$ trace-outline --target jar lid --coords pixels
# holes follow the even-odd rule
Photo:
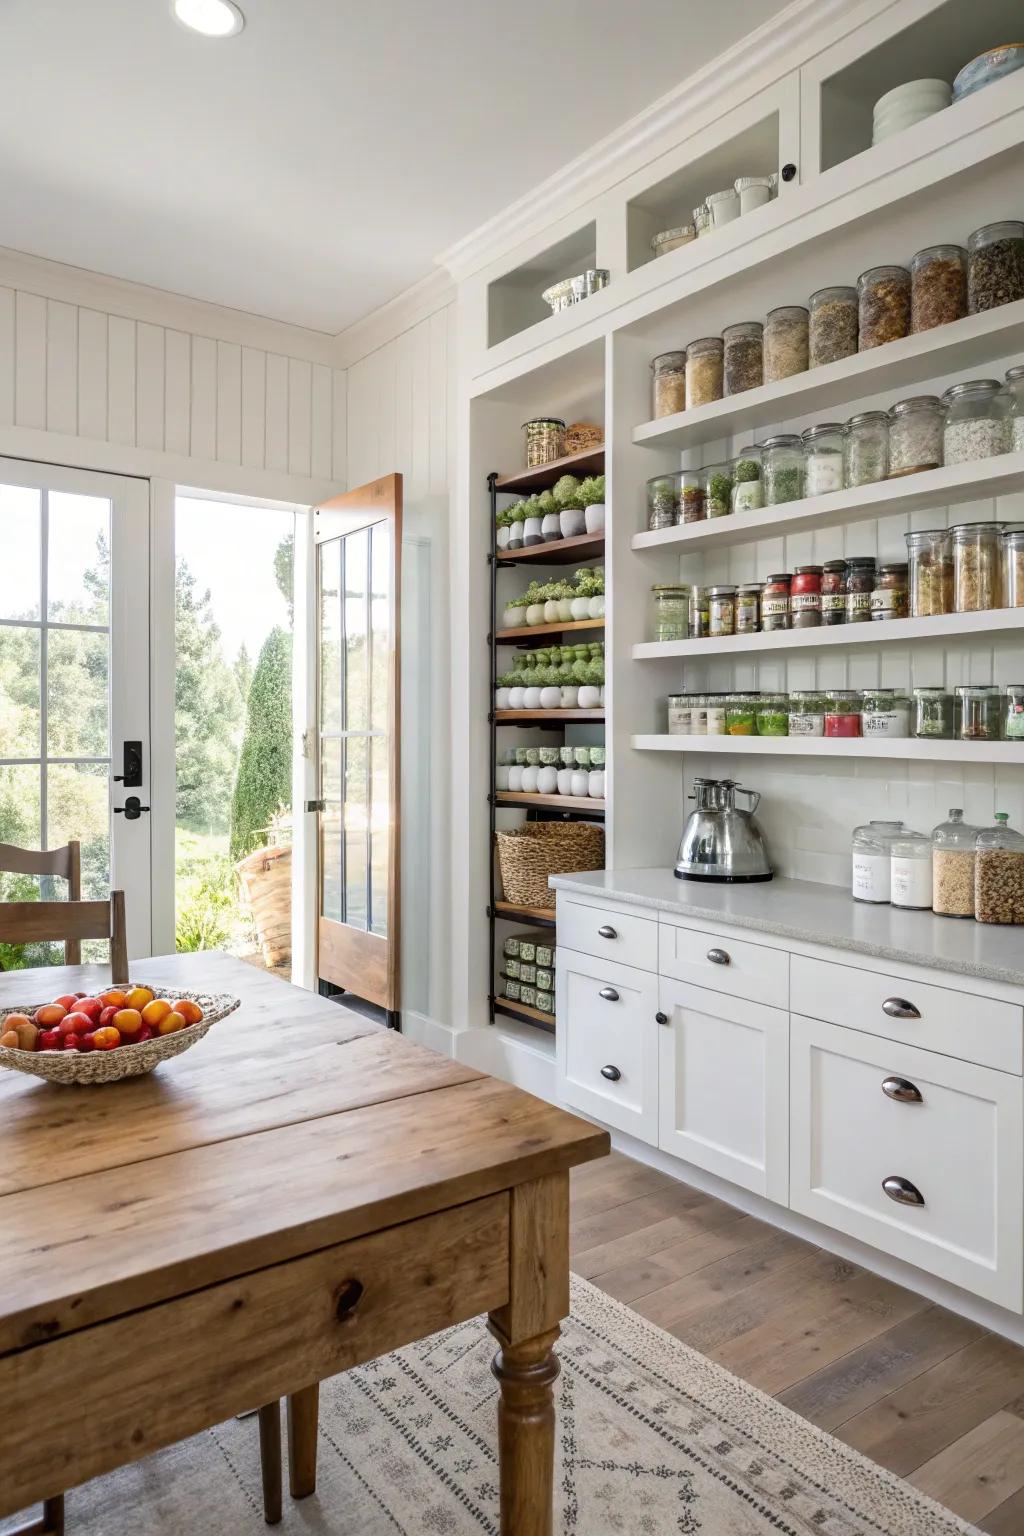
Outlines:
[[[789,572],[770,575],[766,578],[766,584],[780,583],[788,583],[792,580]]]
[[[919,396],[911,397],[895,403],[890,410],[889,415],[898,417],[919,410],[945,410],[944,402],[937,396]]]
[[[796,448],[802,446],[802,439],[798,434],[788,433],[783,433],[766,438],[761,445],[763,449],[767,450],[778,447],[792,447]]]
[[[530,419],[522,424],[523,429],[533,426],[556,426],[564,429],[566,424],[563,419],[551,417],[539,417]]]
[[[842,434],[843,428],[842,423],[834,422],[825,422],[816,424],[804,430],[801,437],[804,442],[812,442],[822,436],[837,436]]]
[[[822,568],[823,572],[828,571],[828,572],[845,571],[847,563],[845,558],[835,559],[825,562]]]
[[[848,285],[831,285],[818,290],[811,295],[809,302],[812,308],[819,303],[837,299],[856,300],[856,287]]]
[[[699,338],[687,344],[687,353],[696,349],[703,351],[718,350],[723,349],[723,342],[720,336],[707,337]]]
[[[936,698],[943,698],[952,697],[944,686],[929,685],[927,686],[914,686],[913,693],[915,697]]]
[[[758,594],[761,592],[763,583],[758,582],[741,584],[738,588],[739,594]]]
[[[753,187],[771,187],[770,175],[754,175],[752,176],[742,176],[737,178],[734,183],[735,189],[738,193]]]
[[[955,244],[939,244],[932,247],[925,248],[917,252],[913,259],[913,264],[922,263],[928,259],[943,259],[951,257],[962,261],[966,259],[967,254],[964,248]]]
[[[721,201],[735,199],[738,195],[735,186],[730,187],[708,194],[706,198],[706,204],[710,206]]]
[[[869,424],[882,424],[887,422],[889,413],[883,410],[870,410],[853,415],[846,423],[844,430],[847,430],[855,426]]]
[[[694,238],[696,233],[693,223],[683,225],[661,231],[654,236],[651,241],[652,249],[657,250],[660,245],[673,240],[681,240],[688,241]]]
[[[670,584],[658,584],[651,587],[651,593],[672,594],[679,594],[688,593],[690,589],[684,585]],[[695,592],[699,589],[694,588]]]
[[[775,307],[769,311],[767,317],[769,321],[774,317],[780,317],[792,319],[802,318],[807,320],[809,312],[806,307],[798,305],[785,305]]]
[[[887,563],[879,567],[880,574],[889,573],[899,574],[900,573],[907,573],[909,565],[905,562],[895,562],[893,563]]]
[[[861,696],[859,690],[849,689],[828,689],[826,692],[826,698],[834,700],[859,700]]]
[[[818,689],[812,690],[791,690],[789,695],[790,699],[798,699],[803,700],[823,698],[822,690]]]
[[[853,556],[846,559],[847,566],[874,567],[877,563],[875,557],[867,556]]]
[[[1024,380],[1024,364],[1018,364],[1008,369],[1006,373],[1006,382],[1015,382],[1019,380]]]
[[[942,397],[943,401],[952,401],[975,394],[985,396],[997,393],[1002,387],[999,381],[994,379],[979,379],[967,381],[961,381],[947,388]]]
[[[743,336],[747,335],[760,337],[763,333],[763,326],[761,322],[755,321],[746,321],[742,322],[734,322],[723,328],[723,340],[731,334]]]
[[[886,699],[894,697],[897,689],[888,687],[876,687],[862,690],[862,694],[865,699],[870,698],[884,698]]]
[[[858,288],[886,280],[895,280],[910,283],[910,274],[905,267],[893,264],[881,265],[867,270],[858,277]]]
[[[998,696],[1000,692],[999,685],[956,685],[952,691],[961,698],[969,696]]]
[[[948,527],[930,530],[916,530],[908,531],[904,536],[909,546],[913,542],[921,540],[929,540],[948,537],[949,531]]]
[[[710,597],[734,596],[737,590],[736,585],[719,585],[710,587],[709,592]]]
[[[670,351],[653,357],[650,364],[651,369],[656,371],[660,368],[667,368],[676,367],[680,369],[685,365],[686,349],[675,351]]]
[[[1003,521],[979,521],[955,525],[950,530],[954,540],[961,542],[965,539],[989,532],[1001,533],[1006,525]]]
[[[810,564],[806,565],[795,566],[794,575],[809,574],[814,574],[818,575],[822,574],[823,568],[821,565]]]

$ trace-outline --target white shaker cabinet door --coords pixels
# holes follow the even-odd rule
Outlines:
[[[658,978],[652,973],[571,951],[559,945],[556,957],[557,1018],[556,1051],[559,1094],[563,1102],[582,1113],[652,1144],[657,1144]]]
[[[661,1017],[665,1020],[659,1031],[659,1075],[660,1081],[659,1148],[783,1205],[788,1199],[789,1016],[785,1011],[663,978],[660,982]]]

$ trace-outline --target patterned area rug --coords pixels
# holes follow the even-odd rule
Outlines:
[[[555,1530],[568,1536],[963,1536],[974,1528],[580,1279],[573,1279],[573,1313],[558,1347],[561,1363]],[[478,1319],[327,1382],[321,1389],[320,1469],[317,1496],[296,1504],[286,1498],[281,1530],[289,1536],[476,1536],[499,1531],[494,1381],[488,1368],[496,1346]],[[232,1421],[74,1492],[68,1498],[69,1531],[75,1536],[261,1536],[263,1525],[256,1420]]]

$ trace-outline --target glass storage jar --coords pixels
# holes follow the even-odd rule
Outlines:
[[[962,808],[949,809],[947,821],[934,827],[932,835],[932,906],[937,915],[973,918],[976,850],[976,839],[980,829],[964,822]]]
[[[709,588],[709,629],[711,638],[730,636],[735,635],[736,621],[736,594],[737,590],[735,585],[720,585]]]
[[[905,829],[902,821],[875,820],[854,829],[852,837],[852,895],[855,900],[876,904],[888,904],[891,898],[891,844]]]
[[[674,584],[661,584],[651,588],[652,608],[652,640],[657,641],[683,640],[689,638],[689,590],[686,586]]]
[[[943,461],[943,430],[946,407],[939,398],[932,396],[911,397],[896,403],[889,412],[889,477],[893,478],[942,466]]]
[[[875,586],[876,561],[874,557],[849,557],[846,562],[845,590],[846,600],[846,623],[870,622],[872,594]]]
[[[727,463],[707,466],[703,472],[704,478],[705,516],[710,519],[727,515],[731,512],[732,482],[731,466]]]
[[[683,224],[659,232],[651,239],[651,248],[656,258],[666,255],[671,251],[691,242],[696,238],[696,232],[693,224]]]
[[[890,898],[893,906],[913,910],[930,910],[932,906],[932,838],[928,836],[904,830],[890,844]]]
[[[691,342],[686,349],[686,408],[691,409],[721,399],[723,395],[724,346],[721,337],[705,337]]]
[[[831,286],[819,290],[811,295],[809,302],[809,363],[811,368],[834,362],[856,353],[858,349],[858,298],[856,288],[851,286]]]
[[[763,506],[763,495],[761,453],[760,445],[752,445],[742,451],[731,465],[732,481],[732,500],[731,505],[733,513],[757,509]]]
[[[939,245],[919,251],[911,262],[912,293],[911,306],[911,333],[916,334],[964,317],[967,313],[967,251],[955,245]]]
[[[859,690],[827,690],[825,697],[824,737],[829,738],[844,739],[862,736],[862,703]]]
[[[779,573],[768,577],[763,585],[761,595],[761,628],[763,632],[772,632],[790,629],[790,598],[791,578],[789,573]]]
[[[691,699],[691,735],[707,736],[707,712],[708,698],[704,695],[693,695]]]
[[[843,429],[843,486],[849,488],[875,483],[886,479],[888,472],[888,443],[889,423],[888,412],[873,410],[856,414],[847,421]]]
[[[767,438],[762,445],[762,452],[764,491],[764,502],[766,506],[774,506],[801,499],[804,493],[804,456],[802,438],[795,434],[780,434]]]
[[[960,741],[998,741],[1001,737],[1003,702],[998,689],[984,686],[961,685],[955,689],[954,704],[954,719],[958,721],[957,736]]]
[[[704,495],[704,476],[702,470],[683,470],[679,475],[680,521],[685,524],[693,523],[704,519],[706,515]]]
[[[1024,526],[1007,528],[1002,536],[1003,546],[1003,583],[1004,605],[1010,607],[1024,607]]]
[[[772,694],[760,696],[756,708],[756,728],[758,736],[784,737],[788,735],[789,708],[787,694]]]
[[[1006,387],[1010,400],[1010,417],[1011,449],[1016,452],[1024,451],[1024,363],[1008,368],[1006,375]]]
[[[668,528],[676,525],[680,520],[680,493],[681,475],[677,473],[656,476],[648,480],[646,484],[647,528],[652,531]]]
[[[726,711],[726,731],[729,736],[753,736],[756,731],[756,715],[759,698],[757,694],[737,694],[729,696]]]
[[[805,430],[802,435],[804,450],[804,495],[809,497],[831,493],[843,489],[843,428],[841,423],[820,423]]]
[[[557,418],[535,418],[524,423],[526,468],[537,467],[564,456],[565,452],[565,421]]]
[[[799,690],[790,692],[789,701],[788,734],[792,736],[815,737],[822,737],[824,733],[825,698],[822,693],[812,690]]]
[[[913,688],[914,723],[913,736],[919,739],[952,739],[954,730],[954,703],[952,694],[942,687],[934,686],[922,686]]]
[[[1008,814],[1000,812],[995,815],[995,827],[979,832],[976,843],[975,890],[975,916],[978,921],[991,924],[1024,924],[1024,836],[1010,828]]]
[[[882,621],[907,617],[909,612],[908,567],[907,563],[886,563],[879,568],[876,577],[876,583],[871,595],[871,621]]]
[[[689,620],[690,638],[707,638],[709,634],[709,626],[710,620],[708,588],[695,586],[691,589],[689,604]]]
[[[818,627],[821,623],[821,591],[822,567],[816,565],[796,566],[790,585],[790,604],[791,628],[796,629]]]
[[[752,634],[760,631],[761,583],[745,583],[738,586],[736,608],[736,634]]]
[[[734,323],[724,328],[722,337],[724,357],[724,393],[727,398],[763,384],[763,328],[760,322],[748,321]]]
[[[947,407],[943,437],[944,461],[946,465],[975,461],[1011,451],[1010,397],[997,380],[988,379],[959,382],[945,391],[943,399]]]
[[[691,730],[691,707],[692,695],[688,694],[668,695],[667,702],[667,732],[671,735],[689,735]]]
[[[826,626],[846,623],[846,599],[845,588],[847,563],[844,558],[825,562],[822,568],[822,623]]]
[[[954,581],[954,611],[959,613],[995,609],[1002,604],[1002,559],[1001,534],[1004,524],[1000,522],[979,522],[953,526],[951,530],[953,546]]]
[[[911,313],[911,275],[906,269],[896,265],[883,265],[864,272],[858,279],[858,336],[859,350],[864,351],[906,336],[910,333]]]
[[[726,732],[726,715],[727,695],[720,694],[706,696],[706,735],[711,736],[723,736]]]
[[[774,383],[807,370],[809,361],[809,311],[801,306],[788,305],[775,308],[767,314],[764,332],[764,383]]]
[[[862,691],[862,735],[866,738],[907,738],[910,734],[910,700],[892,688],[879,688]]]
[[[1024,222],[1008,220],[983,226],[971,234],[968,243],[968,312],[973,314],[992,309],[1024,298]]]
[[[1024,684],[1006,685],[1003,698],[1004,709],[1003,722],[1003,736],[1008,741],[1024,741]]]
[[[657,419],[683,411],[686,405],[686,350],[677,350],[656,356],[651,363],[653,378],[652,401],[653,417]]]
[[[909,608],[911,617],[928,617],[947,614],[953,611],[953,566],[952,539],[948,529],[911,531],[905,535],[908,553]]]

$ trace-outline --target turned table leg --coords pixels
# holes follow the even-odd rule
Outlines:
[[[316,1486],[319,1383],[315,1384],[289,1396],[287,1400],[288,1440],[290,1491],[293,1498],[299,1499],[312,1494]]]

